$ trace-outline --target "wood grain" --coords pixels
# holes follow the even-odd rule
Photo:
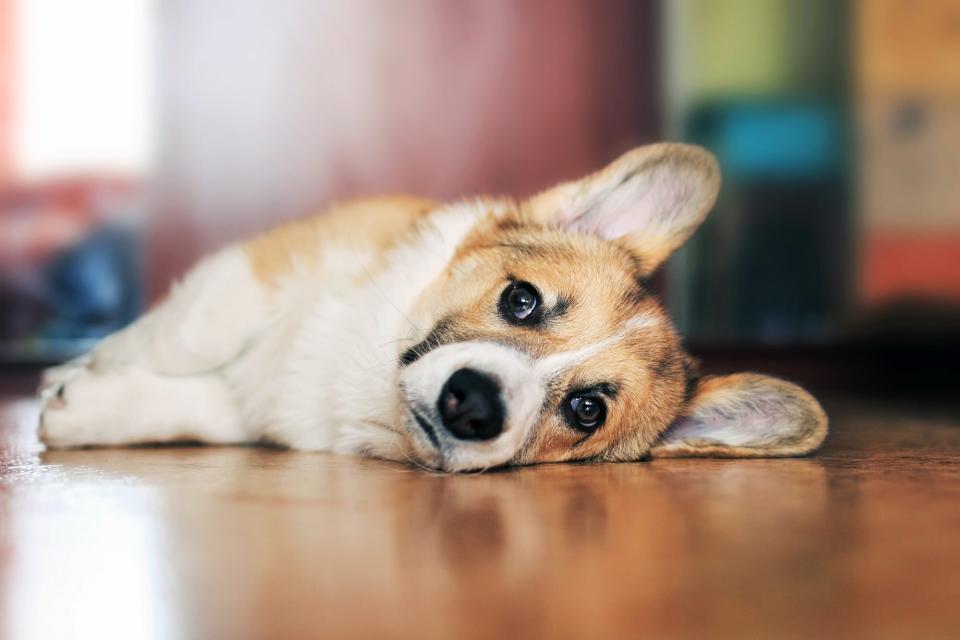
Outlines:
[[[443,476],[376,461],[252,448],[156,448],[45,452],[34,438],[35,403],[11,397],[0,408],[0,636],[12,638],[116,637],[120,638],[623,637],[829,637],[918,638],[957,637],[960,622],[960,422],[955,415],[928,415],[865,403],[828,402],[835,429],[823,452],[813,458],[790,460],[665,460],[638,464],[552,465],[479,475]]]

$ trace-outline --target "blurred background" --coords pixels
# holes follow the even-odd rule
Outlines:
[[[215,247],[352,196],[399,191],[445,199],[480,192],[525,195],[593,170],[635,145],[666,139],[702,143],[718,156],[726,178],[720,202],[706,225],[660,274],[657,284],[693,350],[712,368],[756,367],[818,387],[953,392],[960,327],[960,0],[93,0],[0,0],[0,371],[53,362],[88,348],[99,337],[131,321],[199,257]]]

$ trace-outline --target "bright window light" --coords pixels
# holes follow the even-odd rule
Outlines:
[[[152,89],[154,0],[16,0],[14,163],[19,176],[27,180],[74,173],[111,172],[142,175],[150,163],[153,138]]]

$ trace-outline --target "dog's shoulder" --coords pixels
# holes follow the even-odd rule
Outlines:
[[[270,285],[289,273],[298,265],[307,266],[316,264],[325,251],[340,249],[377,252],[386,250],[436,207],[437,203],[429,199],[399,195],[352,200],[336,204],[319,214],[287,222],[244,243],[243,248],[251,261],[254,274],[262,283]]]

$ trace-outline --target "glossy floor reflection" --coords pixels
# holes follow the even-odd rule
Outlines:
[[[617,465],[551,466],[469,476],[437,476],[390,463],[248,448],[178,448],[45,452],[34,437],[35,404],[10,398],[0,408],[0,638],[95,638],[506,637],[957,637],[960,617],[960,420],[886,411],[871,405],[834,403],[834,434],[821,454],[810,459],[754,461],[679,460]]]

